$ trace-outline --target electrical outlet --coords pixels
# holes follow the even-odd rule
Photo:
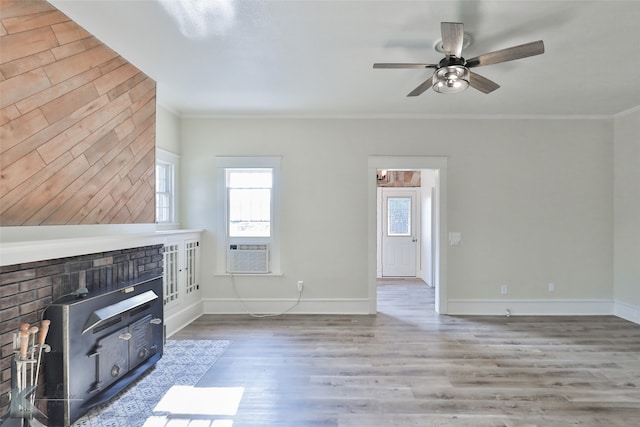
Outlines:
[[[508,286],[506,285],[501,285],[501,293],[502,295],[506,295],[508,292]]]
[[[304,286],[304,282],[302,281],[298,281],[297,284],[297,288],[298,292],[302,292]]]
[[[555,284],[552,282],[550,282],[548,286],[549,293],[550,292],[555,292]]]

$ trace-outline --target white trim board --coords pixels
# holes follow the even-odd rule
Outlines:
[[[357,299],[313,299],[305,300],[303,297],[299,304],[287,312],[294,314],[338,314],[365,315],[369,314],[369,302],[367,298]],[[281,313],[296,304],[297,298],[289,298],[287,299],[243,299],[245,305],[255,314],[274,314]],[[247,314],[247,310],[240,300],[236,298],[203,298],[203,310],[204,314]]]
[[[121,225],[92,227],[74,226],[51,226],[60,228],[49,233],[44,229],[40,240],[26,238],[22,241],[0,242],[0,266],[10,265],[90,254],[137,247],[141,247],[165,243],[167,236],[195,232],[199,232],[203,230],[175,230],[155,231],[156,225],[151,223],[152,230],[147,225],[131,227]],[[148,230],[144,233],[126,233],[133,230]],[[81,231],[94,232],[84,237],[80,235]],[[3,233],[7,228],[2,228]],[[47,226],[39,226],[47,229]]]
[[[12,226],[0,227],[0,242],[4,245],[13,243],[18,244],[28,242],[35,242],[47,240],[70,239],[75,238],[79,239],[93,237],[107,237],[115,235],[126,235],[152,233],[156,231],[156,223],[147,223],[145,224],[108,224],[74,225],[34,226]]]
[[[193,322],[203,314],[203,307],[202,300],[198,300],[198,301],[187,307],[175,313],[171,314],[164,319],[166,338],[170,337]]]
[[[76,237],[72,238],[4,243],[0,245],[0,265],[9,265],[84,255],[130,248],[141,247],[164,243],[163,235],[153,232],[142,234],[118,234],[107,236],[88,237],[84,238]]]
[[[450,315],[463,315],[486,316],[504,315],[507,308],[513,315],[545,316],[554,315],[562,316],[579,315],[613,315],[640,325],[640,308],[619,301],[605,300],[449,300]],[[173,323],[177,316],[181,320],[175,320],[181,326],[169,328],[173,331],[166,336],[172,335],[197,318],[202,314],[246,314],[246,310],[240,301],[235,298],[204,298],[201,303],[197,303],[192,306],[173,316],[167,321]],[[287,312],[295,314],[339,314],[362,315],[368,314],[368,299],[320,299],[306,300],[302,299],[298,306]],[[244,300],[246,305],[256,313],[261,314],[265,313],[269,314],[280,313],[293,305],[297,299],[250,299]],[[200,311],[196,314],[196,305]]]
[[[640,324],[640,307],[635,306],[621,302],[616,300],[614,303],[614,313],[616,316],[634,323]]]
[[[504,299],[496,300],[469,300],[459,299],[448,301],[449,315],[504,315],[508,309],[511,315],[614,315],[614,304],[612,300],[546,300],[542,299],[534,300],[508,300]]]

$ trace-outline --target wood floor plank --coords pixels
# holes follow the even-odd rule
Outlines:
[[[205,315],[177,333],[174,339],[224,339],[232,341],[229,348],[197,385],[246,388],[237,414],[231,418],[234,427],[255,426],[545,426],[637,426],[640,416],[640,326],[612,316],[510,317],[441,316],[434,312],[433,289],[416,280],[386,281],[378,284],[378,316],[316,315],[286,315],[281,317],[257,319],[241,315]]]

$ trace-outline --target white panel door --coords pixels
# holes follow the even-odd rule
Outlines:
[[[417,192],[413,189],[402,189],[384,188],[382,192],[383,198],[382,211],[382,277],[416,277],[417,265],[417,259],[416,255],[417,249],[416,222],[418,218],[416,209]]]

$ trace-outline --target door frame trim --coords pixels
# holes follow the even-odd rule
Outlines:
[[[435,288],[435,310],[441,314],[447,314],[447,236],[448,231],[447,224],[447,167],[448,157],[442,156],[369,156],[367,172],[368,194],[368,284],[369,314],[377,314],[377,288],[376,284],[377,268],[377,189],[376,170],[381,169],[394,169],[403,170],[430,169],[438,171],[438,177],[436,186],[437,220],[439,224],[439,232],[436,237],[437,261],[434,266],[436,279],[434,284]]]

